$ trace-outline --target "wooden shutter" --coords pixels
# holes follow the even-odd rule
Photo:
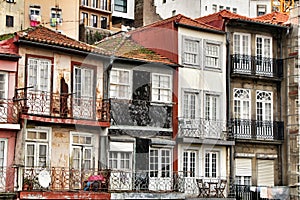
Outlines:
[[[252,176],[252,166],[251,159],[243,158],[239,158],[235,160],[236,174],[236,176]]]
[[[260,186],[274,186],[274,161],[272,160],[257,160],[257,185]]]

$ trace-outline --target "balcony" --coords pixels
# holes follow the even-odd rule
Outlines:
[[[96,99],[91,97],[82,97],[78,98],[73,94],[63,94],[51,93],[36,91],[32,91],[25,93],[18,93],[18,99],[21,99],[22,107],[22,115],[32,115],[36,116],[60,119],[67,119],[62,123],[75,122],[74,120],[86,120],[102,122],[110,122],[110,116],[109,111],[110,105],[109,100],[100,99]]]
[[[232,76],[236,75],[240,76],[241,75],[254,77],[259,78],[265,78],[277,80],[281,80],[281,79],[283,75],[283,64],[282,59],[275,59],[271,58],[254,56],[238,54],[235,54],[231,55],[231,74]]]
[[[17,102],[9,99],[0,99],[0,125],[2,122],[2,124],[6,123],[13,124],[17,124],[19,121],[19,112],[20,108]]]
[[[227,136],[224,132],[226,129],[226,124],[225,120],[209,120],[201,118],[195,119],[191,119],[179,118],[178,123],[179,121],[179,130],[178,128],[179,137],[187,137],[205,139],[219,139],[224,140],[228,137]]]
[[[289,199],[290,195],[289,192],[289,188],[286,186],[280,186],[268,187],[264,187],[268,190],[267,195],[267,197],[266,198],[262,198],[267,194],[260,194],[263,192],[258,189],[263,188],[261,187],[252,186],[246,185],[235,185],[235,187],[236,195],[235,193],[236,200],[242,200],[246,199],[256,200],[267,200],[285,199]]]
[[[284,138],[284,126],[283,122],[275,121],[259,121],[255,120],[239,119],[231,119],[231,126],[233,135],[236,140],[255,140],[278,141],[282,141]]]

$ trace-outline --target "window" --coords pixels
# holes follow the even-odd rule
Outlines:
[[[245,55],[250,55],[250,34],[242,33],[234,33],[234,39],[233,50],[234,54]]]
[[[28,58],[28,73],[27,86],[33,86],[33,88],[29,90],[37,90],[46,92],[50,92],[50,77],[51,61],[47,59],[35,58]]]
[[[10,3],[14,3],[16,1],[14,0],[6,0],[6,2]]]
[[[127,170],[132,169],[132,152],[117,152],[111,151],[109,154],[109,167],[112,169],[123,169]]]
[[[236,14],[237,12],[237,8],[233,8],[232,11],[232,12]]]
[[[166,4],[166,0],[162,0],[163,5],[165,2]]]
[[[87,6],[88,6],[88,0],[82,0],[81,3],[82,5]]]
[[[127,13],[127,0],[115,0],[114,9],[115,11],[124,12],[122,13]]]
[[[93,149],[93,142],[94,138],[90,134],[78,133],[72,133],[71,136],[72,149],[71,150],[71,166],[72,168],[81,170],[82,169],[91,169],[93,168],[92,164],[93,158],[92,152],[94,152]]]
[[[219,96],[211,94],[206,94],[205,97],[205,119],[208,120],[216,120],[218,118],[219,108]]]
[[[257,162],[257,186],[274,186],[274,161],[272,160],[262,160],[258,159]]]
[[[236,184],[241,185],[249,185],[250,187],[251,183],[252,169],[252,164],[251,159],[247,158],[236,158],[235,160],[235,164],[236,180]]]
[[[242,89],[236,88],[233,90],[234,100],[234,118],[241,119],[250,119],[250,104],[251,100],[250,95],[250,90],[246,89]]]
[[[194,119],[196,118],[198,113],[197,114],[198,108],[198,93],[194,92],[189,92],[185,91],[184,94],[183,104],[183,108],[184,118],[189,119]]]
[[[97,29],[98,25],[98,16],[96,15],[92,15],[92,22],[91,23],[92,27],[96,27]]]
[[[130,72],[129,70],[113,69],[112,68],[110,75],[110,98],[118,98],[129,99],[130,97],[131,90],[130,83]]]
[[[219,175],[217,174],[218,168],[217,170],[218,166],[218,152],[206,152],[205,155],[205,177],[215,178]]]
[[[195,177],[196,167],[196,151],[184,151],[183,156],[183,167],[184,177]]]
[[[6,15],[6,26],[9,27],[13,27],[14,25],[14,17],[12,16]]]
[[[86,13],[82,12],[81,17],[81,21],[86,27],[88,24],[88,13]]]
[[[4,166],[5,168],[7,165],[7,154],[8,156],[7,151],[7,139],[1,138],[0,139],[0,167],[2,170]],[[3,171],[2,173],[0,173],[2,176]]]
[[[0,99],[7,99],[8,85],[8,74],[5,72],[0,72]]]
[[[221,58],[220,47],[220,43],[211,42],[209,41],[205,41],[205,47],[204,45],[205,51],[205,67],[212,68],[220,68],[221,63],[220,62]]]
[[[175,16],[176,14],[176,10],[173,10],[172,12],[172,16]]]
[[[94,8],[98,8],[98,0],[92,0],[92,7]]]
[[[271,37],[263,36],[258,35],[256,38],[256,73],[261,73],[265,75],[270,75],[271,77],[273,73],[273,69],[271,60],[272,56],[272,39]]]
[[[224,8],[225,7],[220,5],[219,7],[219,11],[222,11]]]
[[[272,92],[262,91],[257,91],[256,94],[256,113],[257,117],[256,117],[258,121],[272,121],[273,117],[273,112],[272,107],[273,109],[272,96]]]
[[[230,11],[230,7],[226,7],[226,10]]]
[[[28,167],[44,167],[48,166],[49,158],[48,159],[49,151],[48,153],[49,135],[49,129],[38,128],[36,129],[27,129],[26,134],[25,156],[25,166]]]
[[[166,102],[170,102],[172,101],[171,82],[171,76],[169,75],[156,74],[152,74],[152,101]]]
[[[217,12],[217,6],[218,5],[214,4],[212,6],[212,12],[215,13]]]
[[[195,65],[199,65],[199,44],[200,42],[198,40],[184,39],[183,46],[183,62],[184,64]]]
[[[51,8],[51,18],[50,25],[53,27],[59,25],[63,24],[62,23],[62,19],[61,14],[62,16],[62,10],[58,8]]]
[[[93,97],[93,79],[94,73],[92,69],[83,67],[75,66],[74,67],[74,87],[73,85],[74,90],[75,98],[86,97],[84,98],[89,98]]]
[[[257,16],[260,16],[266,14],[267,10],[266,11],[267,7],[266,5],[257,5]]]
[[[101,20],[101,28],[103,29],[107,29],[107,23],[108,25],[107,17],[103,17],[102,15]]]
[[[108,10],[108,0],[100,0],[100,9],[104,10]]]
[[[154,148],[150,149],[149,163],[150,177],[171,177],[171,168],[172,170],[171,163],[171,157],[172,159],[171,149],[165,149]]]

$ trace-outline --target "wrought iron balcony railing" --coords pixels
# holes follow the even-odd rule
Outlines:
[[[18,102],[11,99],[0,99],[0,123],[7,123],[14,124],[19,123],[19,114],[20,108]]]
[[[231,56],[231,73],[234,74],[241,74],[254,76],[265,77],[278,78],[282,78],[283,74],[283,64],[282,59],[276,59],[264,57],[239,54],[234,54],[232,55]]]
[[[238,119],[231,119],[231,129],[235,139],[239,139],[260,140],[271,140],[269,141],[283,140],[284,138],[284,127],[283,122],[273,121],[260,121],[256,120]]]
[[[226,123],[225,120],[209,120],[201,118],[193,119],[191,119],[179,118],[179,130],[178,128],[179,137],[194,137],[204,139],[210,138],[215,139],[226,139],[227,137],[225,134],[226,127]]]
[[[259,187],[247,185],[235,185],[235,193],[236,191],[235,198],[237,200],[242,200],[246,199],[256,200],[270,200],[285,199],[289,199],[288,197],[290,196],[289,191],[289,187],[287,186],[282,186],[266,187],[264,188],[268,188],[269,192],[268,193],[267,198],[262,198],[262,196],[266,196],[265,194],[261,195],[262,190],[261,192],[259,189],[263,187]]]
[[[29,189],[27,190],[38,191],[42,190],[45,191],[60,191],[81,190],[97,192],[118,192],[122,191],[131,192],[180,192],[189,195],[199,195],[199,186],[196,179],[200,179],[207,183],[219,184],[221,180],[226,180],[228,177],[208,177],[196,176],[194,172],[175,172],[163,173],[163,171],[156,171],[157,174],[152,173],[147,170],[139,170],[134,172],[122,170],[80,170],[61,168],[53,168],[55,167],[43,169],[37,168],[29,168],[31,169],[22,168],[18,169],[22,171],[20,180],[22,180],[22,190]],[[43,188],[41,186],[37,180],[41,171],[47,171],[50,176],[50,182],[49,187]],[[28,187],[23,187],[29,183],[33,183]],[[213,187],[211,192],[215,192]],[[97,186],[93,184],[97,182]],[[229,188],[228,183],[226,188]]]
[[[78,97],[73,94],[60,94],[52,93],[37,91],[30,91],[26,93],[18,93],[18,99],[21,99],[22,109],[22,114],[39,115],[49,117],[53,117],[71,119],[83,119],[103,121],[109,121],[110,119],[109,113],[110,113],[109,109],[110,105],[109,100],[100,99],[96,99],[92,97]]]

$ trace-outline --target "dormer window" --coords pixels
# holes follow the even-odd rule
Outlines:
[[[54,27],[58,25],[61,25],[62,23],[62,10],[58,8],[51,8],[51,15],[50,24],[53,28]]]
[[[30,11],[29,9],[30,17],[29,15],[30,19],[30,26],[34,27],[40,24],[41,20],[41,17],[40,6],[36,5],[32,5],[34,6],[30,6]]]

